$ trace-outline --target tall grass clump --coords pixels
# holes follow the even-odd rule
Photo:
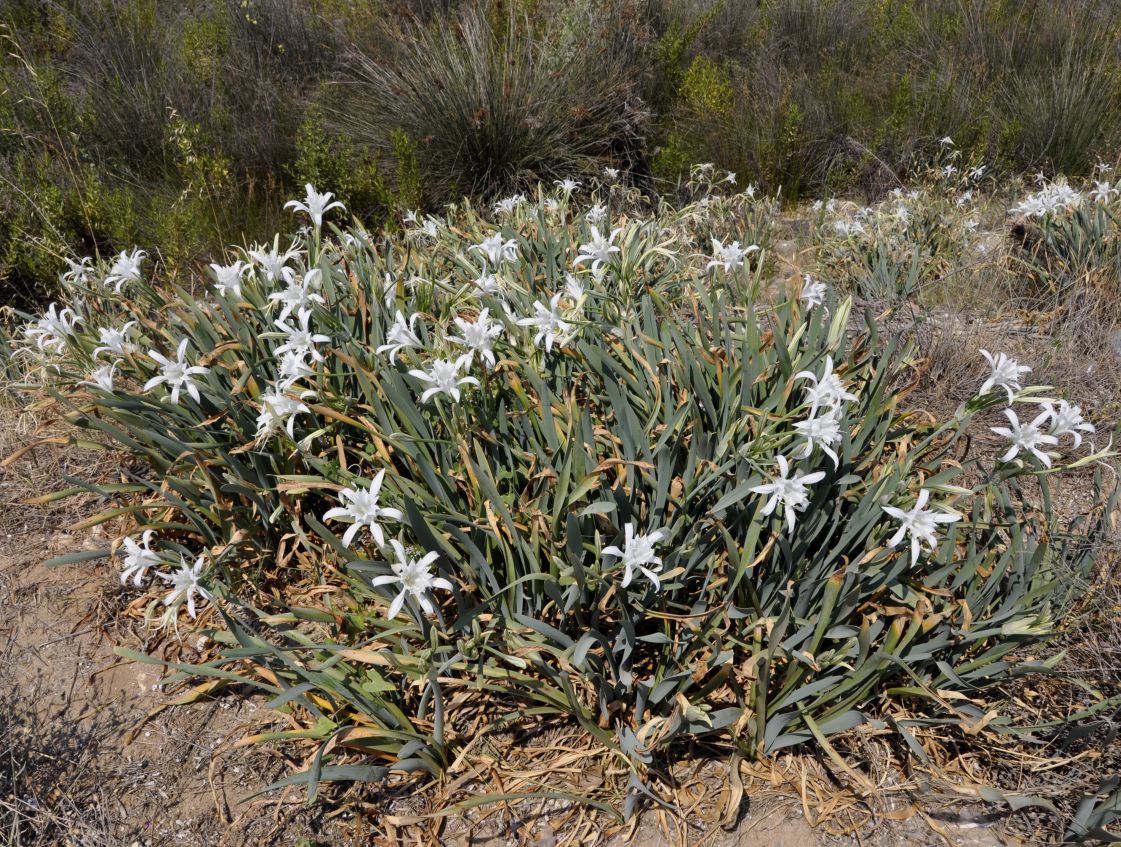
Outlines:
[[[606,163],[627,163],[635,158],[649,117],[637,95],[638,24],[623,2],[608,5],[581,3],[559,4],[554,15],[531,21],[513,9],[498,19],[485,6],[466,4],[454,14],[422,22],[399,22],[400,31],[385,34],[380,51],[356,51],[352,76],[345,88],[342,117],[359,140],[389,149],[393,131],[402,132],[414,143],[429,200],[449,200],[465,195],[487,200],[546,181],[583,173],[598,173]]]
[[[902,409],[914,355],[853,316],[851,300],[808,285],[763,303],[758,249],[730,238],[750,197],[706,194],[693,205],[643,218],[614,201],[581,209],[566,186],[500,202],[494,221],[467,205],[415,222],[401,239],[330,226],[342,213],[309,186],[306,201],[290,204],[311,223],[303,236],[241,251],[213,269],[213,284],[198,294],[155,285],[143,268],[74,262],[66,299],[27,324],[19,354],[54,377],[53,403],[77,426],[98,433],[139,460],[120,483],[92,487],[116,505],[91,521],[132,520],[136,529],[116,545],[129,585],[152,587],[150,614],[167,626],[200,614],[219,649],[174,678],[211,677],[216,686],[256,685],[309,728],[276,736],[313,739],[317,751],[294,781],[397,780],[439,774],[481,728],[549,718],[576,721],[632,774],[626,811],[658,788],[656,775],[679,741],[705,737],[754,758],[806,743],[828,748],[830,735],[862,724],[889,725],[916,749],[911,732],[932,725],[1020,732],[1001,706],[1001,683],[1056,668],[1044,651],[1095,565],[1094,546],[1112,502],[1099,483],[1089,513],[1066,524],[1051,504],[1051,475],[1104,460],[1078,410],[1021,381],[1024,366],[994,355],[992,376],[948,420]],[[990,423],[1008,424],[999,449],[964,449]],[[75,562],[111,552],[106,548],[57,559]]]

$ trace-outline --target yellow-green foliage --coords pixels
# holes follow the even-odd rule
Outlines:
[[[702,55],[697,55],[693,60],[685,74],[681,87],[681,96],[686,105],[702,114],[725,115],[731,108],[734,95],[734,90],[728,73],[712,60]]]

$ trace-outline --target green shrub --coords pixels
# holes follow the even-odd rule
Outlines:
[[[551,180],[600,170],[600,161],[638,142],[646,117],[636,99],[635,73],[622,31],[596,25],[604,10],[568,3],[563,13],[542,22],[541,33],[512,13],[507,26],[498,30],[485,11],[468,7],[451,19],[436,20],[426,26],[406,24],[396,37],[385,36],[384,54],[355,56],[354,79],[339,117],[359,141],[387,151],[395,143],[389,133],[397,129],[413,142],[429,200],[454,200],[463,195],[488,199],[523,188],[540,179]]]
[[[626,811],[632,811],[679,740],[712,736],[758,757],[885,718],[906,741],[915,727],[985,723],[989,732],[1018,731],[1000,705],[1000,683],[1053,666],[1036,658],[1094,567],[1094,541],[1113,503],[1096,500],[1089,515],[1063,526],[1051,505],[1049,474],[1106,456],[1035,442],[1053,454],[962,453],[962,441],[1007,403],[1029,416],[1043,389],[997,389],[971,399],[946,420],[904,411],[899,402],[912,370],[912,354],[849,320],[852,301],[833,297],[811,309],[791,295],[770,306],[758,300],[763,263],[739,266],[736,252],[694,253],[698,237],[727,228],[741,198],[715,198],[645,219],[615,208],[596,225],[543,187],[494,225],[467,207],[394,239],[315,228],[285,256],[292,279],[269,279],[263,251],[241,254],[251,267],[221,272],[224,294],[162,290],[142,276],[105,288],[103,268],[76,282],[69,308],[31,325],[26,352],[59,369],[57,400],[77,425],[99,431],[141,460],[130,481],[94,489],[119,501],[101,520],[130,514],[154,533],[152,570],[185,558],[162,620],[176,620],[193,586],[222,611],[212,634],[222,654],[174,677],[212,676],[220,687],[250,682],[309,725],[298,736],[319,744],[313,765],[287,782],[364,779],[440,773],[479,730],[480,713],[496,727],[533,715],[575,720],[633,773]],[[380,489],[378,531],[357,534],[341,509],[373,481]],[[401,555],[438,582],[398,600],[391,563]],[[931,549],[900,547],[899,510],[922,509]],[[102,359],[93,351],[130,320],[130,348]],[[802,426],[835,420],[834,434],[803,452]],[[777,509],[770,487],[789,462],[805,488],[787,488]],[[486,309],[494,325],[466,353],[459,340]],[[193,383],[165,361],[179,350]],[[495,274],[497,290],[478,288],[480,268]]]

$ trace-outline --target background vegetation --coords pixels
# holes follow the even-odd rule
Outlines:
[[[975,0],[605,0],[9,0],[0,3],[0,296],[5,301],[42,300],[54,287],[66,253],[108,255],[137,244],[147,249],[173,279],[234,241],[261,239],[275,231],[280,202],[308,180],[333,191],[369,226],[394,225],[402,208],[434,207],[465,192],[483,200],[541,180],[618,167],[648,190],[670,192],[691,162],[712,160],[792,202],[802,195],[858,191],[873,196],[936,159],[941,136],[952,135],[966,163],[984,161],[998,172],[1049,170],[1086,174],[1100,157],[1111,158],[1121,134],[1117,62],[1120,9],[1097,0],[1066,3]]]

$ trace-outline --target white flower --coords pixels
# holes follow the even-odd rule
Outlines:
[[[982,164],[983,165],[974,166],[970,168],[968,173],[971,180],[976,181],[981,179],[986,171],[986,166]]]
[[[88,283],[93,270],[93,260],[87,256],[77,261],[73,260],[68,257],[63,257],[68,269],[60,275],[60,279],[63,284],[70,285],[84,285]]]
[[[212,262],[209,266],[215,276],[217,293],[222,296],[229,294],[238,298],[242,297],[241,285],[246,273],[250,270],[250,266],[238,259],[231,265],[220,265]]]
[[[457,336],[448,335],[446,340],[460,344],[469,348],[469,357],[476,353],[492,368],[495,366],[495,356],[492,347],[493,342],[503,333],[504,329],[502,323],[489,319],[489,308],[483,308],[479,313],[475,322],[471,323],[460,317],[455,317],[454,322],[459,328],[461,334]]]
[[[808,474],[801,474],[790,477],[788,461],[783,455],[776,456],[779,467],[779,474],[772,477],[772,482],[752,487],[751,492],[770,496],[761,512],[765,516],[771,515],[779,504],[783,504],[785,521],[789,532],[793,532],[796,520],[795,511],[803,511],[809,503],[807,485],[818,482],[825,477],[825,471],[818,471]]]
[[[958,173],[958,169],[952,164],[948,164],[941,169],[943,174],[946,178],[950,178]]]
[[[89,379],[82,383],[99,388],[107,393],[113,393],[117,364],[103,365],[95,369],[90,375]]]
[[[1022,199],[1020,203],[1010,209],[1013,214],[1040,217],[1079,205],[1082,201],[1083,197],[1081,193],[1072,189],[1065,179],[1060,178],[1049,184],[1044,180],[1040,180],[1043,184],[1040,190],[1034,194]]]
[[[834,231],[845,237],[849,237],[855,235],[863,235],[866,231],[862,223],[858,221],[854,221],[850,222],[842,220],[838,220],[833,223]]]
[[[1072,406],[1065,400],[1060,400],[1057,410],[1050,401],[1042,403],[1041,408],[1051,417],[1050,435],[1057,438],[1067,435],[1072,436],[1075,448],[1079,447],[1083,439],[1080,431],[1092,433],[1096,432],[1095,426],[1083,420],[1080,406]]]
[[[146,256],[146,252],[135,248],[132,253],[121,252],[114,261],[104,281],[105,286],[113,285],[116,292],[120,293],[121,289],[125,283],[141,280],[141,263]]]
[[[737,181],[737,176],[735,172],[728,171],[723,181],[727,182],[732,185],[735,185]],[[754,193],[754,186],[749,184],[748,188],[751,190],[752,194]],[[750,193],[749,196],[753,196]]]
[[[170,389],[170,400],[172,404],[178,404],[180,391],[184,388],[197,403],[201,400],[196,383],[192,379],[193,375],[208,374],[209,368],[201,366],[189,366],[184,358],[189,339],[183,338],[179,344],[175,360],[168,359],[155,350],[150,350],[148,355],[161,365],[161,373],[153,377],[146,382],[142,390],[146,392],[160,384],[166,383]]]
[[[1096,203],[1106,203],[1114,194],[1118,193],[1118,189],[1111,185],[1110,181],[1095,181],[1094,186],[1090,196]]]
[[[327,343],[331,341],[330,336],[312,331],[309,326],[311,311],[307,309],[302,309],[297,313],[298,324],[291,325],[282,320],[276,320],[273,324],[287,336],[282,345],[274,349],[274,355],[280,356],[286,353],[293,352],[303,356],[309,356],[314,362],[324,361],[324,356],[316,349],[315,345],[321,343]]]
[[[261,397],[261,410],[257,419],[256,439],[260,439],[270,437],[281,429],[285,429],[291,439],[295,441],[294,425],[297,416],[301,414],[311,414],[310,408],[300,401],[314,396],[314,392],[309,390],[302,392],[299,400],[283,394],[282,388],[278,386],[267,391]]]
[[[597,224],[606,218],[607,210],[605,206],[599,203],[595,203],[585,214],[585,219],[592,224]]]
[[[946,136],[940,139],[939,144],[944,147],[950,146],[950,147],[954,146],[954,141],[950,136]]]
[[[818,415],[815,405],[809,419],[795,423],[794,427],[806,440],[800,452],[795,454],[798,458],[806,458],[812,454],[815,444],[820,446],[826,454],[832,458],[835,467],[839,466],[839,458],[836,452],[832,449],[832,445],[842,442],[842,433],[840,427],[840,409],[836,407],[831,408],[824,414]]]
[[[1010,427],[991,427],[992,431],[1011,440],[1011,445],[1005,454],[1000,457],[1000,461],[1008,462],[1015,458],[1021,451],[1031,452],[1045,467],[1051,467],[1051,458],[1047,453],[1039,449],[1040,445],[1057,445],[1058,439],[1055,435],[1042,433],[1042,428],[1052,414],[1046,410],[1042,412],[1031,422],[1021,424],[1014,410],[1007,408],[1003,411],[1010,422]]]
[[[250,258],[259,264],[264,272],[267,280],[271,282],[281,278],[287,262],[300,254],[297,249],[291,248],[282,254],[275,245],[267,253],[262,246],[247,252]]]
[[[517,320],[517,325],[537,327],[538,332],[534,339],[534,343],[545,348],[546,352],[550,352],[554,343],[565,336],[572,330],[571,324],[563,320],[560,315],[560,300],[562,295],[558,292],[551,299],[548,308],[538,300],[534,302],[535,316]]]
[[[805,310],[808,311],[815,307],[823,304],[828,290],[827,285],[823,282],[815,282],[808,272],[803,275],[803,282],[801,292],[799,298]]]
[[[521,194],[517,194],[510,197],[502,199],[495,203],[494,208],[495,215],[510,215],[516,210],[518,206],[526,202],[525,196]]]
[[[406,321],[401,311],[397,310],[392,324],[386,334],[386,343],[376,348],[377,355],[388,351],[390,360],[394,361],[398,352],[406,347],[417,348],[422,346],[421,342],[415,332],[415,325],[420,313],[415,313]]]
[[[804,390],[813,410],[820,406],[836,407],[844,402],[858,399],[856,395],[846,391],[840,379],[833,371],[833,359],[827,354],[823,371],[820,377],[807,370],[796,373],[794,379],[808,379],[813,381],[814,385]]]
[[[326,212],[334,208],[345,209],[344,205],[338,201],[331,201],[334,196],[332,192],[320,193],[315,190],[310,182],[305,187],[306,194],[305,203],[294,200],[288,201],[285,205],[285,209],[289,208],[306,213],[311,219],[316,228],[321,228],[323,216]]]
[[[542,201],[541,208],[547,213],[554,213],[560,210],[560,203],[555,197],[547,197]]]
[[[662,565],[662,559],[655,554],[655,544],[665,538],[665,532],[659,529],[647,534],[635,534],[634,525],[628,521],[624,528],[624,545],[623,549],[613,545],[603,549],[602,554],[619,558],[625,571],[620,585],[625,588],[632,582],[635,568],[648,578],[654,587],[655,591],[660,590],[660,580],[659,575]]]
[[[346,505],[329,509],[323,516],[323,520],[337,519],[351,522],[352,526],[347,530],[342,539],[343,544],[349,548],[355,536],[363,526],[367,527],[378,545],[382,546],[385,542],[383,530],[379,522],[388,519],[402,521],[404,517],[400,510],[379,506],[378,499],[385,471],[383,468],[374,477],[368,487],[343,488],[339,493],[339,499]]]
[[[759,250],[758,245],[750,245],[746,248],[741,248],[738,241],[734,241],[727,245],[723,244],[721,240],[712,237],[713,259],[706,265],[706,270],[710,270],[716,267],[721,267],[726,273],[743,266],[745,257],[751,253]]]
[[[1013,402],[1014,392],[1021,390],[1020,376],[1031,371],[1031,367],[1021,365],[1015,360],[1002,353],[992,354],[983,348],[978,351],[987,359],[992,369],[992,374],[982,385],[977,396],[984,396],[995,386],[1006,390],[1009,403]]]
[[[504,292],[501,286],[498,282],[494,274],[484,271],[474,280],[477,296],[502,296]]]
[[[395,618],[400,612],[410,594],[420,605],[426,615],[434,614],[435,608],[428,594],[436,588],[451,591],[453,586],[447,579],[432,575],[431,566],[438,558],[438,552],[430,552],[420,558],[413,558],[408,555],[403,545],[395,538],[389,541],[397,558],[396,562],[391,563],[393,575],[383,575],[375,577],[370,583],[375,587],[386,585],[399,584],[402,588],[390,605],[387,615],[391,619]]]
[[[445,359],[434,360],[427,371],[420,369],[411,369],[409,374],[431,385],[421,395],[421,402],[426,402],[436,394],[446,394],[452,397],[454,401],[459,402],[461,398],[460,386],[467,384],[480,385],[478,379],[471,376],[459,376],[460,370],[470,365],[471,355],[466,353],[453,362]]]
[[[163,560],[159,554],[150,549],[150,543],[155,531],[148,529],[143,532],[139,544],[130,537],[125,537],[122,542],[126,552],[120,577],[122,586],[131,578],[135,586],[139,587],[148,569],[160,565]]]
[[[581,183],[569,178],[562,180],[557,180],[553,183],[561,188],[564,193],[570,194],[582,185]]]
[[[493,267],[497,267],[504,262],[516,262],[518,254],[518,247],[516,239],[503,240],[501,234],[497,233],[478,244],[472,246],[470,250],[478,250],[484,253]]]
[[[201,573],[205,563],[205,556],[197,557],[193,566],[188,565],[182,555],[180,555],[180,569],[174,573],[167,573],[161,572],[156,575],[172,585],[172,590],[164,597],[162,602],[171,609],[175,608],[186,602],[188,613],[193,620],[196,616],[195,594],[200,595],[203,599],[212,600],[212,596],[201,584]]]
[[[324,298],[313,290],[319,283],[320,273],[317,268],[307,273],[302,283],[297,278],[295,273],[292,269],[285,267],[281,269],[281,274],[286,283],[286,287],[283,291],[271,293],[268,300],[281,302],[283,305],[278,317],[282,320],[286,319],[293,311],[301,311],[309,308],[316,303],[321,305],[325,303]]]
[[[315,372],[306,359],[306,352],[292,351],[282,355],[278,368],[278,374],[279,378],[277,384],[280,389],[286,390],[293,384],[304,377],[313,376]]]
[[[136,321],[128,321],[119,329],[111,327],[100,327],[98,331],[102,345],[93,349],[92,358],[96,360],[101,352],[108,352],[118,356],[126,356],[135,348],[128,340],[130,328],[135,325]]]
[[[583,284],[577,277],[570,273],[566,273],[565,295],[575,304],[579,302],[585,295],[585,288]]]
[[[612,261],[612,255],[620,253],[620,248],[612,243],[622,230],[618,228],[614,230],[606,237],[600,233],[597,227],[593,225],[591,229],[591,241],[578,247],[579,254],[574,260],[574,265],[578,265],[584,262],[591,261],[593,271],[597,270]]]
[[[37,347],[41,350],[50,350],[61,355],[64,349],[66,338],[73,335],[75,326],[80,322],[80,318],[68,307],[58,308],[57,304],[52,302],[44,316],[25,328],[25,334],[36,342]]]
[[[911,539],[912,567],[916,564],[920,555],[921,543],[925,541],[932,552],[937,549],[938,543],[935,535],[938,524],[950,524],[962,519],[962,515],[951,511],[939,512],[924,509],[931,493],[923,488],[919,493],[915,504],[909,512],[896,507],[882,506],[883,510],[893,517],[900,521],[901,525],[894,535],[887,541],[889,547],[896,547],[909,532]]]
[[[610,182],[616,181],[619,177],[620,172],[619,169],[609,167],[605,167],[603,171],[605,178]]]

